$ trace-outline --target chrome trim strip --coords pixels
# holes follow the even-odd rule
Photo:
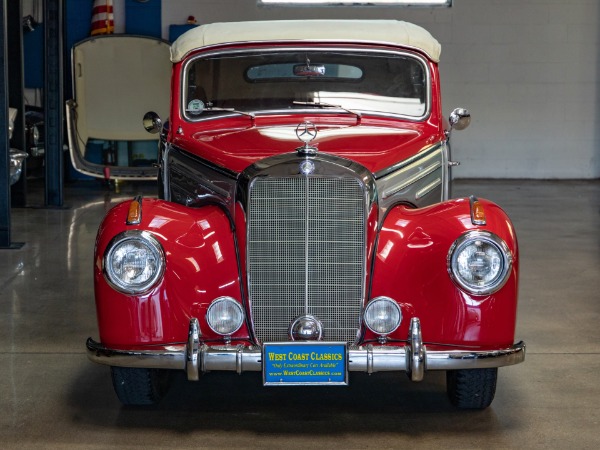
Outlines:
[[[309,215],[310,209],[309,199],[310,195],[309,183],[309,179],[308,175],[304,175],[305,185],[305,217],[304,224],[305,228],[304,243],[304,251],[305,255],[304,268],[304,278],[305,276],[304,285],[305,290],[304,294],[305,300],[304,311],[305,315],[309,315],[309,266],[310,262],[309,253],[309,229],[310,219]]]
[[[200,178],[195,178],[195,181],[207,190],[210,191],[215,194],[225,198],[229,200],[232,196],[231,193],[223,189],[208,181],[204,180]]]
[[[417,200],[422,198],[428,194],[436,188],[442,184],[442,178],[436,178],[433,182],[427,185],[416,193],[415,197]]]
[[[233,196],[233,189],[228,190],[218,186],[209,178],[209,171],[213,171],[221,175],[222,173],[210,165],[209,164],[205,164],[199,159],[188,153],[180,151],[175,158],[183,159],[186,158],[190,161],[195,163],[195,165],[192,169],[189,164],[176,166],[170,163],[168,167],[172,170],[178,170],[195,182],[212,193],[222,197],[227,200],[230,200]],[[231,184],[236,182],[231,178]],[[224,175],[230,179],[231,175]]]
[[[413,156],[402,161],[394,165],[379,171],[374,174],[375,179],[377,180],[393,173],[404,168],[405,167],[410,165],[416,161],[420,160],[429,156],[433,153],[439,150],[442,145],[441,142],[430,147],[423,149]]]
[[[173,148],[172,144],[166,142],[160,168],[158,169],[162,171],[163,197],[163,198],[171,202],[170,177],[169,164],[168,164],[170,153]]]
[[[183,119],[190,123],[220,119],[224,117],[237,117],[239,113],[224,114],[203,118],[191,118],[186,113],[185,106],[188,102],[186,90],[188,83],[188,66],[198,59],[227,55],[233,55],[257,53],[300,52],[306,51],[335,52],[374,53],[404,56],[418,60],[423,66],[426,82],[425,103],[425,113],[421,116],[412,116],[373,111],[355,110],[359,112],[378,117],[399,118],[411,121],[422,121],[427,119],[431,113],[431,75],[428,60],[420,54],[411,53],[406,51],[400,51],[376,49],[371,48],[334,46],[330,47],[281,46],[264,48],[260,46],[232,50],[219,48],[198,54],[184,62],[181,72],[180,114]],[[258,114],[312,114],[317,113],[321,114],[336,113],[336,110],[316,110],[312,108],[304,109],[284,109],[243,111]],[[288,40],[279,42],[269,42],[268,45],[274,45],[290,43]],[[349,42],[347,44],[357,44]],[[258,44],[267,44],[263,42]]]
[[[209,202],[218,203],[228,210],[230,215],[234,215],[238,173],[228,171],[190,153],[170,145],[165,153],[165,161],[164,165],[167,169],[165,177],[165,190],[169,189],[167,200],[190,206],[197,206]]]
[[[437,169],[442,166],[441,161],[436,161],[433,163],[426,167],[422,170],[408,178],[402,183],[387,190],[382,193],[382,198],[385,199],[404,189],[420,180],[428,175],[432,173]]]
[[[441,197],[441,201],[446,201],[450,198],[451,194],[451,188],[452,178],[451,167],[449,166],[450,150],[447,140],[441,143],[442,157],[442,180]]]
[[[404,371],[410,374],[413,381],[421,381],[426,370],[457,370],[501,367],[519,364],[525,360],[526,344],[521,341],[509,347],[490,350],[469,350],[429,351],[421,340],[421,328],[418,318],[412,318],[409,343],[406,347],[378,346],[369,344],[364,347],[349,347],[348,352],[347,371],[369,373],[388,371]],[[190,380],[197,380],[200,374],[209,371],[234,371],[238,373],[262,370],[262,351],[261,347],[227,346],[218,346],[210,347],[205,344],[197,347],[195,343],[181,343],[163,346],[157,349],[131,350],[113,349],[106,347],[89,337],[86,343],[88,359],[96,363],[112,366],[142,368],[177,369],[186,371]],[[195,324],[190,323],[190,331],[195,330]]]
[[[421,151],[417,154],[379,172],[375,174],[377,187],[379,194],[380,218],[384,218],[388,209],[399,203],[409,204],[419,208],[444,200],[444,182],[445,178],[444,169],[444,158],[445,146],[440,142]]]

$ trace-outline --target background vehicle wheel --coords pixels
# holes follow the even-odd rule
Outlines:
[[[114,389],[120,401],[125,405],[150,405],[158,403],[162,398],[168,389],[170,372],[166,370],[138,368],[116,367],[111,367],[112,380]]]
[[[458,408],[467,409],[485,409],[492,403],[495,394],[497,379],[497,368],[489,368],[485,369],[476,369],[447,371],[446,375],[447,383],[447,393],[452,404]]]

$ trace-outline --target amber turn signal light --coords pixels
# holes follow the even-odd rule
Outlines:
[[[483,206],[476,197],[472,196],[471,195],[470,200],[471,220],[474,225],[486,225],[486,218],[485,211]]]
[[[132,201],[129,206],[129,208],[126,223],[128,225],[137,225],[141,223],[142,209],[142,197],[137,195]]]

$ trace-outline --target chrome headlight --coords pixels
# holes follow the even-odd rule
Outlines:
[[[449,251],[447,260],[448,270],[453,280],[462,288],[468,292],[477,295],[484,295],[496,292],[505,284],[509,276],[512,263],[512,256],[505,242],[494,234],[482,231],[473,231],[465,234],[455,241]]]
[[[209,326],[215,333],[222,335],[230,335],[239,330],[243,323],[244,317],[244,312],[239,302],[230,297],[220,297],[213,301],[207,310],[206,319]]]
[[[396,330],[400,324],[402,317],[401,310],[398,304],[393,300],[387,297],[378,297],[371,300],[367,305],[364,312],[364,322],[368,329],[378,334],[386,335]]]
[[[165,263],[164,253],[160,244],[150,233],[136,230],[130,230],[117,235],[111,242],[107,248],[104,259],[104,269],[105,275],[110,284],[117,290],[127,294],[135,294],[142,293],[152,288],[163,275]]]

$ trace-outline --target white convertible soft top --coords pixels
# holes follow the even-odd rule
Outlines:
[[[263,21],[216,23],[199,26],[185,33],[174,42],[171,47],[171,62],[179,62],[190,52],[198,48],[227,43],[273,41],[314,41],[387,43],[404,46],[422,51],[435,62],[439,62],[441,47],[437,40],[427,31],[421,27],[407,22],[392,20],[287,20],[283,21]]]

